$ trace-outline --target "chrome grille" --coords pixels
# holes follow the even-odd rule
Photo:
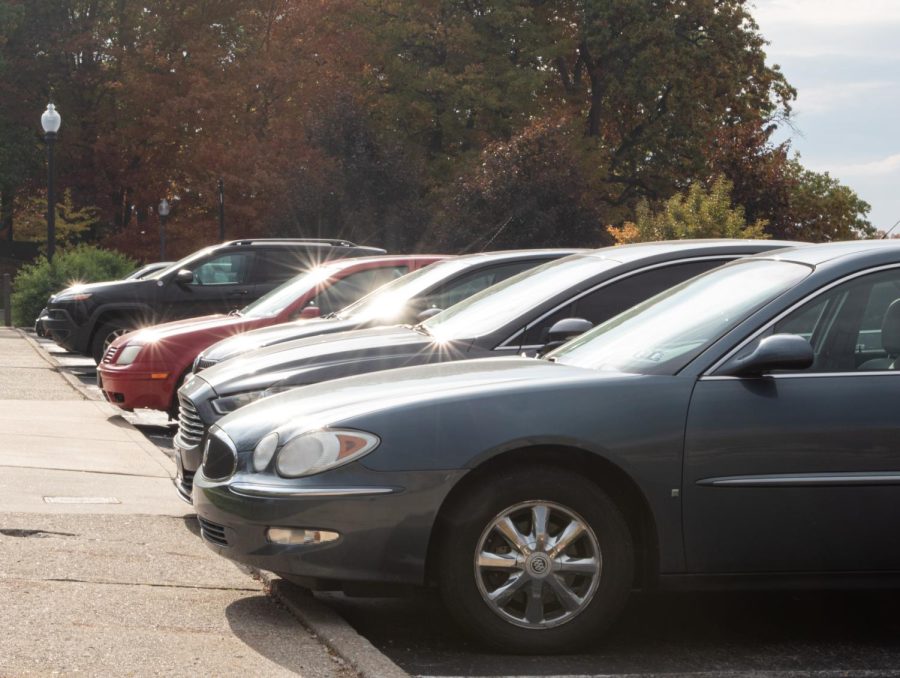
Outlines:
[[[101,362],[108,363],[112,362],[118,349],[111,345],[107,350]]]
[[[194,373],[199,372],[216,364],[218,361],[211,359],[201,358],[196,361],[194,368]]]
[[[198,516],[198,520],[200,524],[202,537],[208,541],[220,546],[228,547],[228,542],[224,527],[206,520]]]
[[[200,445],[206,432],[206,428],[195,407],[189,400],[183,397],[179,396],[178,436],[179,442],[183,447],[192,448]]]

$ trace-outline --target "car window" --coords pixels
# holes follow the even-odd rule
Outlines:
[[[900,300],[900,268],[859,277],[841,284],[813,299],[773,325],[764,335],[779,334],[797,334],[811,342],[815,357],[813,365],[802,372],[849,372],[878,369],[894,369],[898,341],[890,336],[882,336],[882,327],[892,305]],[[747,355],[758,343],[761,337],[740,351],[738,358]],[[900,318],[900,302],[890,313]]]
[[[193,285],[217,285],[240,284],[247,282],[253,255],[247,252],[229,252],[211,258],[193,269],[194,275]]]
[[[446,309],[489,287],[525,270],[534,266],[534,262],[522,261],[489,267],[465,274],[456,279],[441,286],[427,295],[421,298],[419,306],[423,310],[435,308]]]
[[[323,315],[338,311],[385,284],[405,274],[408,270],[408,266],[403,265],[389,267],[368,269],[351,274],[337,281],[318,294],[312,301],[320,310]]]
[[[276,249],[257,249],[257,262],[253,276],[256,283],[280,283],[288,280],[305,271],[318,267],[321,262],[317,260],[318,252],[311,252],[303,248],[280,248]]]
[[[583,318],[597,325],[670,287],[725,263],[722,259],[679,263],[636,273],[628,277],[599,288],[568,304],[540,320],[526,331],[521,339],[516,339],[516,343],[520,343],[524,346],[542,346],[547,343],[550,328],[560,320],[568,318]]]

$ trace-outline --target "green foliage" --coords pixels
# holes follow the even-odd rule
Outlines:
[[[90,235],[100,222],[99,209],[92,207],[77,208],[74,204],[71,190],[67,189],[63,192],[62,201],[56,203],[56,219],[55,226],[57,248],[73,245]],[[23,198],[15,211],[16,235],[17,240],[43,243],[45,250],[47,241],[46,200],[46,193]]]
[[[795,158],[789,162],[788,175],[790,179],[787,237],[816,242],[822,242],[870,237],[875,236],[876,230],[866,217],[871,206],[859,198],[855,192],[828,174],[811,171],[803,167]]]
[[[696,238],[769,238],[764,229],[766,224],[762,221],[747,224],[742,206],[732,206],[731,197],[732,183],[723,177],[717,177],[707,190],[699,182],[690,186],[686,193],[678,193],[667,200],[660,211],[653,211],[646,199],[640,202],[636,210],[637,220],[633,223],[628,223],[621,229],[609,229],[619,243]]]
[[[51,263],[43,257],[39,258],[36,263],[24,266],[18,273],[13,283],[12,304],[13,321],[16,326],[27,326],[32,324],[49,297],[65,288],[76,284],[120,279],[136,268],[136,262],[121,253],[84,245],[80,245],[69,250],[58,252]]]

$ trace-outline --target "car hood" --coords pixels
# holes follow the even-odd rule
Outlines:
[[[327,333],[341,332],[356,329],[359,325],[358,321],[350,320],[314,318],[294,321],[270,326],[225,339],[211,346],[203,352],[203,359],[218,363],[247,352],[296,339]]]
[[[215,314],[211,315],[180,320],[155,325],[132,332],[127,335],[127,343],[151,343],[163,340],[169,341],[184,337],[216,331],[224,332],[231,331],[240,332],[247,324],[256,320],[235,315]]]
[[[261,437],[276,430],[283,441],[301,432],[340,423],[356,417],[409,404],[436,403],[445,399],[458,399],[476,395],[483,397],[492,393],[551,387],[561,381],[613,378],[613,375],[532,358],[506,357],[462,361],[397,369],[389,372],[376,372],[299,388],[254,402],[224,417],[216,424],[242,449],[252,448]]]
[[[277,344],[243,354],[239,359],[227,361],[204,370],[199,377],[205,381],[220,395],[266,388],[273,385],[288,386],[303,385],[374,370],[462,358],[471,344],[469,340],[457,342],[440,342],[407,326],[395,326],[364,329],[338,333],[319,335]]]
[[[80,293],[89,293],[93,295],[100,295],[106,292],[111,292],[118,294],[131,289],[137,289],[141,287],[149,287],[157,285],[154,280],[140,279],[108,281],[74,285],[64,289],[52,295],[48,303],[54,303],[59,296],[70,291],[76,291]]]

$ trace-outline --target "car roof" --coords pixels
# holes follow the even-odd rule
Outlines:
[[[859,255],[874,253],[895,252],[900,258],[900,240],[887,239],[880,240],[854,240],[815,244],[809,244],[805,246],[778,251],[768,256],[775,258],[810,265],[814,267],[833,260]]]
[[[468,261],[488,260],[495,261],[512,260],[512,261],[524,259],[544,257],[548,258],[553,257],[562,257],[571,255],[592,252],[587,248],[541,248],[535,249],[497,250],[468,254],[458,255],[453,258]]]
[[[663,261],[670,258],[679,259],[689,255],[694,256],[726,254],[755,254],[781,248],[798,248],[802,243],[791,241],[740,239],[685,239],[678,240],[628,244],[606,247],[588,251],[580,256],[595,257],[618,262],[623,264],[655,258]]]

